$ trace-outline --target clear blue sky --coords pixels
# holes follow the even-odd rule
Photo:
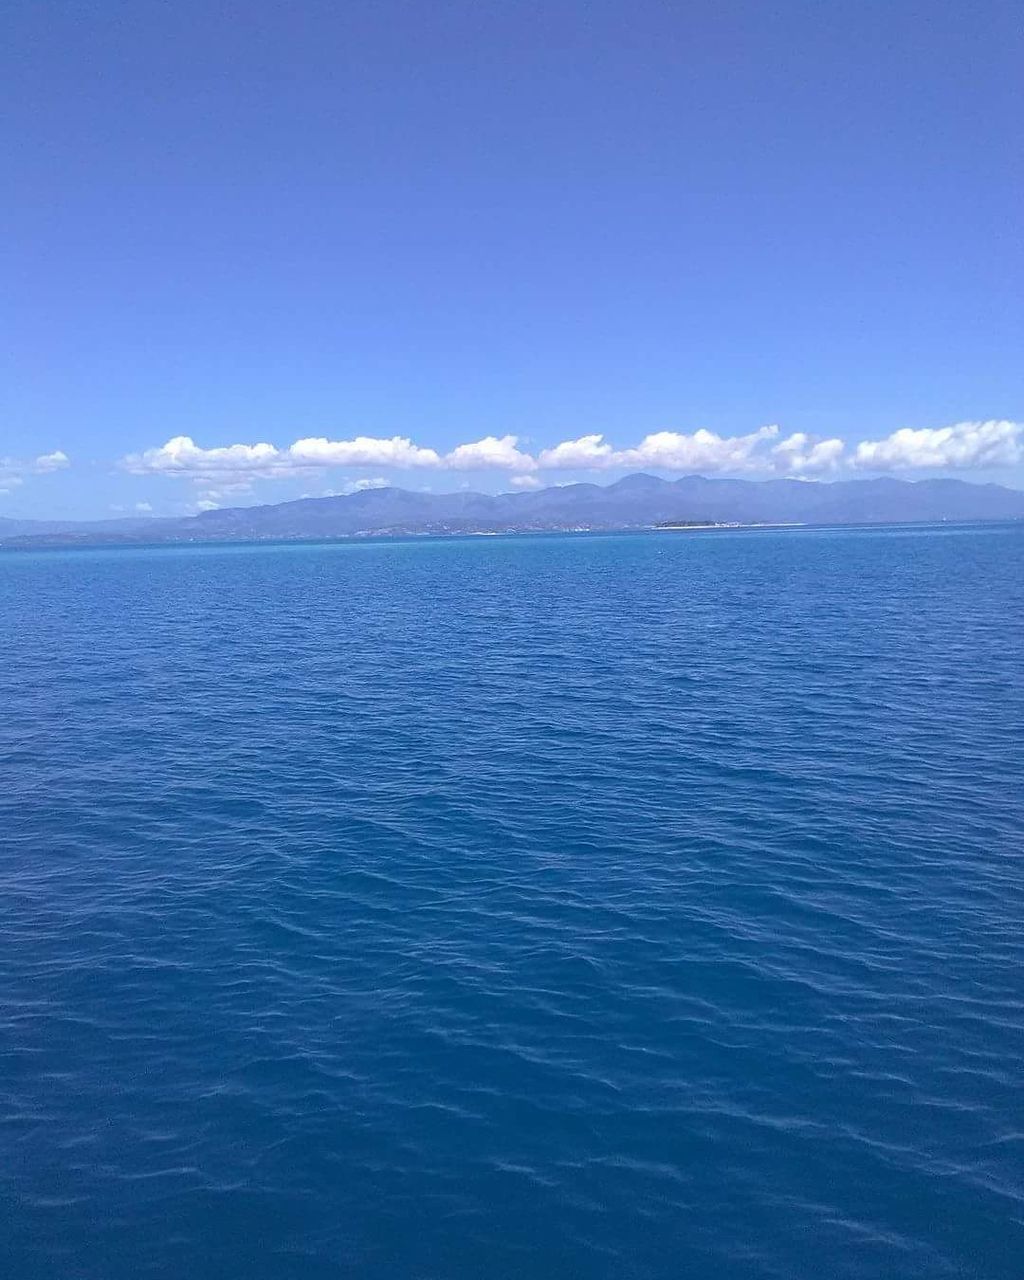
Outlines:
[[[4,156],[0,515],[103,516],[143,504],[167,514],[213,503],[271,501],[383,479],[437,488],[610,479],[628,469],[833,477],[884,470],[911,477],[948,473],[1023,486],[1024,264],[1021,233],[1024,30],[1018,0],[578,2],[377,3],[8,0],[3,18]],[[437,456],[325,445],[315,467],[295,440],[400,437]],[[545,449],[592,434],[604,439],[556,464],[536,461]],[[271,443],[272,455],[207,455],[210,448]],[[516,436],[451,461],[457,445]],[[903,428],[928,434],[877,444]],[[735,444],[768,424],[780,431]],[[160,448],[185,435],[195,447]]]

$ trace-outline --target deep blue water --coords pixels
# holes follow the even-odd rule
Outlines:
[[[387,1278],[1019,1277],[1024,1269],[1024,527],[821,530],[0,554],[0,1272],[20,1280]]]

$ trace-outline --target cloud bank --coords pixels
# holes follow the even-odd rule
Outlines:
[[[865,441],[857,445],[852,461],[854,467],[875,472],[921,468],[954,469],[1010,466],[1020,462],[1024,456],[1024,425],[1008,421],[965,422],[939,429],[900,429],[882,441]]]
[[[766,425],[746,435],[723,436],[704,428],[688,433],[667,430],[649,434],[633,447],[617,448],[601,434],[585,434],[530,454],[516,435],[489,436],[459,445],[445,454],[400,435],[387,438],[360,436],[345,440],[306,436],[283,448],[265,442],[202,448],[189,436],[176,436],[161,446],[122,458],[122,468],[136,475],[170,475],[238,489],[257,479],[271,479],[336,467],[410,470],[417,469],[463,472],[500,470],[508,473],[516,487],[535,487],[540,472],[635,470],[808,478],[843,471],[889,472],[919,469],[958,470],[1010,466],[1024,460],[1024,424],[997,420],[960,423],[941,428],[901,429],[882,439],[862,441],[848,447],[842,439],[798,432],[783,436],[778,425]],[[35,467],[67,465],[63,453],[37,458]]]

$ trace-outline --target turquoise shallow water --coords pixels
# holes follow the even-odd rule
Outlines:
[[[20,1280],[313,1277],[1019,1277],[1024,1249],[1024,814],[1024,527],[435,540],[314,547],[210,547],[0,555],[0,1270]]]

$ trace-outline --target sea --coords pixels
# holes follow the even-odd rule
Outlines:
[[[368,540],[321,545],[202,545],[0,552],[0,1273],[12,1280],[519,1280],[1020,1280],[1024,1263],[1024,524]]]

